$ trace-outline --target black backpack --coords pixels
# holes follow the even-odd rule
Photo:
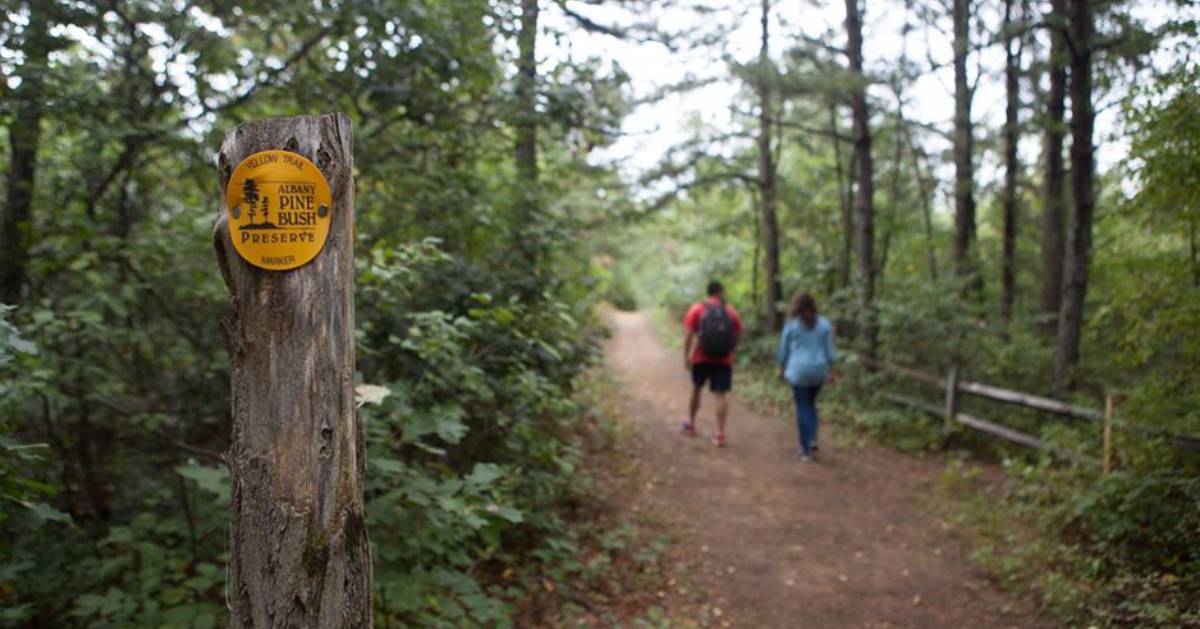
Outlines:
[[[699,342],[701,351],[707,356],[715,358],[722,358],[732,353],[735,341],[735,334],[733,322],[729,316],[724,304],[706,303],[704,312],[701,318],[699,328]]]

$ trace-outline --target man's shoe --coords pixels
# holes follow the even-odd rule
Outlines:
[[[684,421],[682,424],[681,429],[685,436],[693,437],[697,436],[696,428],[692,422],[688,421]]]
[[[718,434],[713,438],[712,442],[714,446],[719,447],[727,447],[727,442],[725,434]]]

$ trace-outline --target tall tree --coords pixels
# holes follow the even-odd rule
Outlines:
[[[1046,111],[1043,166],[1044,206],[1042,221],[1042,279],[1041,310],[1049,320],[1045,328],[1049,334],[1057,330],[1057,316],[1061,302],[1064,248],[1065,176],[1063,156],[1066,85],[1067,79],[1066,61],[1068,54],[1066,38],[1066,0],[1052,0],[1050,13],[1047,19],[1051,44],[1048,63],[1049,87],[1046,97]]]
[[[1070,177],[1072,195],[1063,266],[1063,291],[1059,314],[1055,361],[1055,386],[1060,389],[1069,385],[1072,370],[1078,361],[1092,241],[1092,230],[1095,202],[1094,147],[1093,143],[1094,117],[1092,70],[1094,19],[1093,7],[1090,0],[1068,0],[1071,120]]]
[[[1018,177],[1020,166],[1018,159],[1020,87],[1020,68],[1023,49],[1023,26],[1014,16],[1016,0],[1005,0],[1004,21],[1003,31],[1005,35],[1005,69],[1006,113],[1004,131],[1004,149],[1005,171],[1003,192],[1002,287],[1000,309],[1001,319],[1006,325],[1011,321],[1015,295],[1015,257],[1018,204]]]
[[[838,264],[838,279],[840,288],[850,287],[851,269],[853,259],[854,229],[852,184],[848,181],[843,167],[842,148],[842,138],[838,121],[838,108],[836,104],[830,102],[829,109],[829,121],[831,140],[833,146],[838,190],[839,205],[841,212],[842,245],[839,251]]]
[[[967,278],[971,286],[978,287],[981,281],[975,259],[976,223],[976,207],[974,195],[973,137],[972,102],[974,89],[968,79],[968,60],[970,49],[970,0],[953,0],[952,11],[954,61],[954,91],[955,103],[953,149],[955,168],[955,229],[954,252],[955,269],[960,278]]]
[[[522,185],[520,203],[523,216],[517,225],[526,224],[538,210],[537,188],[539,173],[537,147],[538,118],[537,113],[537,67],[536,48],[539,23],[539,0],[521,0],[521,12],[519,20],[517,73],[515,90],[516,102],[516,125],[515,162],[518,178]]]
[[[901,136],[908,148],[913,177],[921,203],[921,211],[925,237],[926,257],[930,281],[937,282],[938,276],[936,249],[933,236],[932,205],[936,187],[932,175],[928,156],[925,151],[915,140],[911,123],[907,118],[905,112],[907,101],[904,94],[904,86],[916,79],[908,58],[908,37],[913,28],[907,15],[902,33],[903,39],[900,59],[897,64],[897,73],[892,82],[892,89],[897,102],[896,110],[898,142]],[[922,169],[922,161],[926,167]],[[900,160],[898,156],[897,168]]]
[[[938,271],[937,256],[933,232],[932,205],[936,187],[929,158],[925,150],[917,144],[913,136],[910,124],[905,120],[901,109],[900,124],[909,148],[910,160],[914,179],[917,185],[920,198],[926,250],[926,257],[930,281],[934,282],[938,281]],[[922,169],[922,162],[926,165]]]
[[[866,96],[866,81],[863,71],[863,50],[862,17],[866,6],[860,7],[859,0],[846,0],[845,26],[847,33],[847,54],[851,80],[849,99],[852,114],[854,145],[854,174],[857,188],[855,214],[857,249],[857,277],[859,285],[861,317],[860,331],[862,335],[864,351],[869,356],[875,356],[877,341],[877,329],[874,312],[874,283],[875,279],[874,256],[874,191],[868,104]]]
[[[780,326],[780,307],[782,289],[779,274],[779,231],[776,210],[776,168],[772,142],[773,133],[772,94],[770,83],[769,32],[770,0],[762,0],[760,20],[761,29],[760,48],[756,87],[759,104],[759,127],[757,140],[759,169],[758,176],[760,206],[762,218],[762,235],[764,240],[766,295],[765,322],[769,330],[777,330]]]
[[[0,303],[14,304],[20,301],[21,291],[26,279],[28,259],[27,233],[32,221],[41,122],[45,105],[45,93],[49,55],[54,46],[54,38],[50,35],[51,18],[51,3],[32,1],[24,3],[28,20],[23,32],[21,48],[24,60],[15,76],[20,82],[11,94],[14,112],[8,131],[10,155],[5,204],[0,222]]]

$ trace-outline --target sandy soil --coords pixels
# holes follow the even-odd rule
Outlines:
[[[680,358],[657,339],[645,314],[614,312],[607,360],[624,393],[618,404],[622,416],[634,426],[648,480],[638,501],[664,518],[674,540],[668,553],[670,588],[658,594],[671,616],[699,626],[773,627],[1049,627],[1030,613],[1027,606],[998,590],[968,561],[966,548],[928,507],[927,495],[940,467],[875,445],[845,444],[828,424],[821,425],[821,461],[804,465],[797,460],[795,427],[789,420],[757,414],[733,398],[728,431],[729,447],[718,450],[708,441],[715,429],[712,400],[707,393],[699,420],[700,438],[687,438],[678,430],[685,413],[690,380]]]

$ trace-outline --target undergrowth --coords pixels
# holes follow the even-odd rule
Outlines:
[[[1180,484],[1162,479],[1139,478],[1120,473],[1099,479],[1078,469],[1062,469],[1043,463],[1005,461],[1005,474],[998,474],[958,456],[946,466],[937,501],[946,517],[970,536],[976,548],[971,557],[1005,588],[1035,597],[1048,615],[1065,623],[1109,627],[1200,627],[1200,604],[1196,548],[1184,542],[1198,530],[1195,512],[1195,482]],[[1174,517],[1162,517],[1164,511],[1174,511]],[[1130,552],[1130,547],[1140,548],[1142,553]]]
[[[546,550],[537,557],[541,562],[525,569],[524,586],[529,595],[522,601],[516,619],[518,626],[591,627],[667,627],[665,614],[654,595],[664,582],[663,555],[668,539],[658,532],[662,527],[651,515],[630,510],[629,505],[643,479],[630,443],[635,437],[631,427],[617,417],[615,384],[610,375],[597,368],[584,377],[577,397],[583,405],[586,421],[580,425],[581,458],[578,473],[573,476],[572,495],[564,511],[565,533],[547,540]]]

